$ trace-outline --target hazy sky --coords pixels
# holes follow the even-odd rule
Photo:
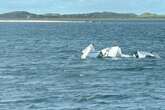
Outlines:
[[[151,12],[158,13],[162,14],[163,12],[165,15],[165,0],[0,0],[0,13],[11,11],[20,11],[20,10],[33,12],[38,13],[46,13],[50,12],[59,13],[83,13],[99,11],[104,11],[123,12],[140,13],[147,12]]]

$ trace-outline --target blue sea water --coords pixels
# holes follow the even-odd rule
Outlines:
[[[93,22],[43,23],[0,23],[0,110],[165,110],[165,21],[111,21],[109,22]],[[91,58],[84,60],[80,60],[80,56],[81,50],[89,44],[93,42],[98,50],[103,48],[112,46],[114,42],[122,48],[123,53],[130,54],[137,50],[150,51],[158,53],[161,58],[159,59],[143,59],[127,58],[115,60],[109,59],[103,59]]]

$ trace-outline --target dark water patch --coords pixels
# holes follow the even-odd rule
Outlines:
[[[129,68],[117,68],[107,69],[101,70],[102,72],[111,71],[139,71],[148,70],[146,69],[151,70],[152,68],[138,67],[131,67]]]
[[[97,103],[97,100],[100,100],[98,99],[103,100],[112,100],[110,101],[115,100],[125,100],[129,98],[129,96],[127,95],[117,95],[103,94],[98,94],[89,96],[83,97],[82,97],[77,101],[80,102],[92,101],[96,101]],[[105,102],[102,103],[107,104]]]

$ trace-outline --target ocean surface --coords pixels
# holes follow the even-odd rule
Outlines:
[[[109,22],[91,22],[39,23],[0,23],[0,110],[165,110],[165,21],[111,21]],[[119,45],[121,48],[123,53],[127,54],[131,54],[137,50],[141,50],[151,52],[155,52],[160,55],[161,59],[150,59],[122,58],[117,60],[109,59],[89,58],[85,60],[80,60],[81,50],[91,43],[94,43],[97,50],[115,45]]]

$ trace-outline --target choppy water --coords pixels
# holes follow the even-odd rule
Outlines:
[[[86,22],[78,23],[0,23],[0,109],[5,110],[165,110],[165,32],[165,21],[157,22],[159,21],[127,21],[123,22],[115,21],[113,22],[96,22],[90,23]],[[117,60],[107,59],[94,59],[80,60],[80,51],[91,42],[95,44],[98,49],[111,46],[115,42],[122,48],[123,52],[128,54],[137,50],[152,51],[158,53],[161,57],[161,59],[121,59]]]

